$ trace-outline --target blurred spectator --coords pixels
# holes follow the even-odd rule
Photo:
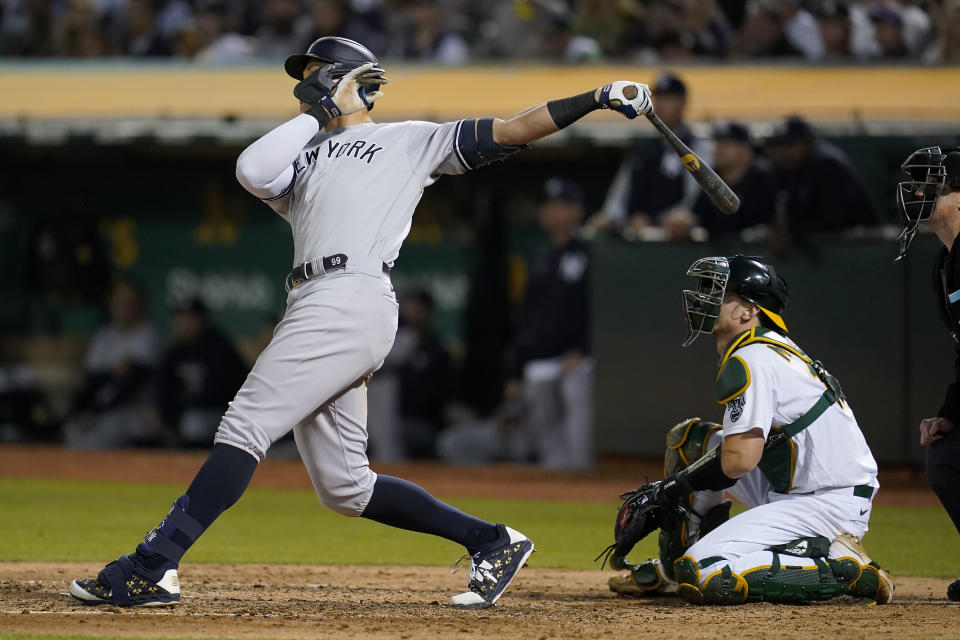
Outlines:
[[[750,57],[773,58],[786,57],[795,57],[801,55],[801,51],[792,44],[786,30],[786,17],[775,2],[761,0],[750,5],[740,30],[738,43],[736,48],[738,53]]]
[[[765,146],[765,154],[773,162],[779,181],[778,205],[785,216],[783,222],[792,234],[797,235],[813,232],[845,230],[859,225],[876,225],[879,221],[876,212],[866,193],[856,172],[845,153],[835,146],[817,136],[811,126],[800,117],[792,116],[779,125]]]
[[[801,52],[806,59],[814,61],[819,60],[824,57],[824,46],[816,18],[806,9],[802,6],[799,0],[779,0],[778,9],[782,17],[784,33],[787,40],[793,48]]]
[[[389,51],[392,55],[400,58],[451,66],[466,64],[470,59],[469,47],[461,35],[448,24],[447,16],[441,10],[439,0],[405,0],[401,26],[393,36]]]
[[[364,11],[354,10],[349,0],[313,0],[310,6],[310,12],[312,32],[297,51],[305,51],[313,41],[321,37],[332,36],[346,37],[362,43],[374,52],[381,52],[386,44],[385,27],[381,14],[374,6]]]
[[[46,56],[53,55],[55,51],[53,36],[57,17],[53,4],[48,0],[21,0],[0,4],[0,55],[9,56]]]
[[[228,30],[228,16],[226,3],[218,0],[209,0],[197,3],[193,20],[183,26],[176,39],[175,49],[177,57],[191,59],[204,64],[217,65],[232,65],[249,63],[256,52],[256,42],[251,38]]]
[[[875,37],[883,57],[913,57],[919,55],[928,43],[930,24],[927,14],[920,7],[905,5],[895,2],[874,3],[870,8],[869,15],[874,28]]]
[[[730,215],[722,213],[702,190],[694,204],[693,211],[700,223],[712,236],[727,233],[738,232],[751,227],[772,222],[775,208],[776,180],[770,162],[754,153],[748,130],[742,124],[730,122],[717,125],[712,132],[715,145],[713,167],[721,178],[729,185],[740,198],[741,206],[737,213]]]
[[[157,0],[127,0],[124,19],[124,26],[120,43],[120,49],[122,54],[134,57],[169,57],[173,52],[171,45],[165,37],[159,32],[157,22]]]
[[[637,48],[648,40],[645,24],[642,20],[644,13],[643,6],[635,0],[581,0],[575,4],[573,29],[580,38],[589,38],[605,56],[613,57],[622,56]]]
[[[918,58],[929,45],[932,24],[940,25],[941,2],[914,3],[891,0],[665,0],[657,3],[640,0],[522,0],[486,2],[459,0],[143,0],[1,0],[0,5],[0,55],[90,57],[118,55],[194,57],[205,63],[235,63],[231,48],[250,43],[235,36],[256,37],[258,57],[277,61],[324,35],[341,35],[356,39],[386,58],[402,58],[456,66],[473,60],[542,58],[575,62],[603,59],[636,60],[645,63],[725,58],[731,51],[743,56],[769,58],[800,55],[812,61],[852,56],[859,59]],[[218,39],[210,33],[232,36],[202,57],[196,54]],[[951,41],[943,29],[938,48]],[[934,23],[928,10],[939,16]]]
[[[663,62],[677,62],[703,56],[722,58],[727,55],[731,44],[731,32],[725,16],[713,0],[671,0],[663,3],[651,3],[647,9],[647,22],[652,39],[652,45],[656,52],[657,59]]]
[[[303,43],[307,42],[313,27],[311,18],[304,11],[300,0],[267,0],[263,12],[263,24],[255,33],[257,45],[257,56],[266,61],[282,61],[293,52],[304,51]]]
[[[450,357],[433,328],[434,299],[427,290],[417,289],[403,296],[400,302],[400,324],[394,344],[383,365],[368,382],[369,429],[373,456],[380,461],[397,461],[412,458],[434,458],[436,454],[436,441],[438,433],[443,429],[445,411],[451,395],[451,374]]]
[[[151,381],[160,351],[160,340],[155,328],[146,320],[145,299],[142,291],[130,282],[118,282],[113,289],[110,300],[110,323],[94,334],[84,359],[84,373],[82,387],[76,398],[73,414],[65,427],[64,439],[68,446],[92,449],[118,447],[156,442],[160,436],[151,417]]]
[[[488,419],[471,420],[451,426],[438,439],[437,448],[440,459],[451,464],[472,465],[504,460],[520,463],[537,462],[546,468],[569,470],[590,468],[593,464],[593,363],[589,347],[589,283],[590,259],[587,246],[580,238],[580,227],[584,212],[582,189],[576,183],[560,178],[551,178],[545,183],[539,213],[541,225],[549,240],[549,246],[532,262],[521,314],[516,332],[513,376],[504,388],[504,404]]]
[[[590,258],[588,248],[579,235],[584,212],[583,191],[576,183],[560,178],[551,178],[545,183],[539,213],[540,223],[549,240],[549,246],[532,262],[516,337],[516,355],[515,378],[508,383],[506,395],[510,401],[522,395],[529,410],[530,443],[541,465],[553,469],[584,469],[593,465],[593,409],[592,405],[593,365],[589,345],[589,284]]]
[[[541,48],[538,55],[551,60],[563,61],[575,64],[599,60],[604,56],[599,43],[589,36],[576,34],[572,25],[569,20],[559,17],[552,21],[549,27],[543,29]]]
[[[852,31],[853,26],[848,3],[829,0],[821,3],[817,11],[817,19],[820,35],[824,50],[823,55],[825,59],[836,60],[850,56]]]
[[[955,65],[960,64],[960,0],[947,0],[941,8],[941,15],[938,21],[938,37],[930,47],[924,57],[925,62],[933,64],[950,64]]]
[[[94,58],[112,55],[119,47],[117,42],[110,42],[100,23],[94,0],[68,0],[63,14],[58,21],[53,24],[52,37],[54,45],[53,55],[64,57],[81,58]]]
[[[171,320],[171,343],[161,361],[157,377],[157,410],[166,425],[177,434],[179,442],[187,446],[210,446],[226,407],[242,384],[247,374],[247,367],[230,342],[210,320],[207,307],[200,299],[195,298],[184,301],[173,309]]]
[[[654,135],[636,141],[612,182],[602,212],[589,223],[594,227],[626,226],[629,233],[645,232],[652,227],[660,227],[670,240],[685,240],[696,222],[690,212],[700,189],[684,168],[678,155],[662,136]],[[663,73],[651,89],[654,110],[668,127],[699,155],[709,161],[707,150],[696,139],[683,117],[687,102],[687,88],[681,79],[670,73]]]

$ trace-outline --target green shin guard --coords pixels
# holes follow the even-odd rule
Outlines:
[[[780,564],[780,555],[774,552],[774,564],[768,568],[760,568],[745,572],[744,577],[748,585],[748,601],[761,601],[801,604],[830,599],[842,595],[848,595],[858,598],[875,599],[880,581],[877,569],[871,565],[861,566],[854,560],[847,558],[836,560],[832,559],[814,558],[815,567],[799,567]]]
[[[705,569],[723,559],[719,558],[708,558],[699,563],[689,556],[683,556],[676,561],[674,568],[678,579],[677,595],[688,603],[702,605],[736,605],[745,601],[748,594],[748,585],[742,577],[732,572],[728,565],[710,573],[706,579],[702,587],[700,586],[701,568]]]
[[[729,566],[710,572],[700,586],[701,577],[721,558],[709,558],[697,564],[690,556],[683,556],[677,560],[674,567],[678,583],[677,594],[684,600],[693,604],[728,605],[761,601],[790,604],[807,604],[846,595],[875,600],[880,581],[878,570],[871,565],[862,566],[854,560],[847,558],[837,560],[831,559],[813,558],[815,565],[807,567],[783,564],[779,553],[773,552],[772,565],[746,571],[742,576],[732,572]]]

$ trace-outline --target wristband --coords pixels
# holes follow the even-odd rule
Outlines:
[[[563,129],[592,111],[600,108],[600,104],[594,99],[594,89],[585,93],[570,97],[547,102],[547,109],[558,129]]]

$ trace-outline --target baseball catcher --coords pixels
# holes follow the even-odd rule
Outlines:
[[[803,352],[789,336],[782,314],[789,295],[786,282],[771,265],[758,258],[741,256],[698,259],[686,273],[695,279],[695,289],[682,291],[688,328],[684,347],[701,334],[713,335],[720,357],[715,390],[716,401],[725,408],[721,425],[694,418],[682,421],[668,431],[664,478],[626,494],[615,525],[616,543],[609,550],[612,567],[631,569],[629,573],[609,579],[613,592],[632,595],[676,594],[692,604],[739,604],[751,601],[805,603],[847,595],[879,604],[890,603],[894,587],[889,574],[867,556],[859,541],[867,531],[872,502],[878,488],[876,463],[837,379]],[[635,543],[659,527],[659,558],[633,566],[624,559]],[[745,512],[729,518],[730,502],[724,499],[725,491],[748,508]]]

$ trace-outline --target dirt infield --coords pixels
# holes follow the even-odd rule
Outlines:
[[[88,607],[75,602],[66,592],[71,577],[97,572],[99,565],[0,564],[0,627],[1,631],[182,638],[407,638],[430,640],[460,636],[541,640],[548,638],[690,638],[715,639],[768,638],[808,640],[812,638],[955,638],[960,636],[959,609],[942,599],[947,580],[900,579],[895,603],[881,607],[859,604],[847,599],[803,607],[761,604],[732,608],[694,607],[672,599],[621,599],[608,592],[605,582],[609,572],[526,569],[496,608],[484,611],[460,611],[446,604],[448,597],[461,589],[466,577],[435,567],[345,567],[266,565],[188,565],[182,575],[184,601],[174,608],[128,610],[112,607]]]
[[[454,637],[512,638],[517,640],[559,638],[644,638],[751,639],[960,638],[959,607],[943,599],[948,579],[898,578],[895,603],[881,607],[858,604],[848,598],[804,607],[758,604],[732,608],[692,607],[674,599],[622,599],[609,592],[605,583],[611,572],[536,569],[536,556],[497,607],[486,611],[458,611],[445,603],[466,584],[465,570],[453,575],[439,567],[371,567],[264,565],[186,565],[180,576],[185,598],[177,607],[126,610],[112,607],[85,607],[66,594],[71,578],[96,574],[100,564],[0,563],[0,632],[69,633],[98,636],[193,638],[407,638],[429,640]],[[614,502],[619,491],[662,473],[659,462],[611,461],[593,474],[561,474],[508,466],[456,469],[433,465],[375,466],[378,471],[404,476],[441,495]],[[135,468],[138,481],[187,485],[206,454],[156,451],[112,452],[77,452],[48,447],[0,447],[0,475],[125,481]],[[936,505],[936,499],[921,478],[909,471],[884,471],[877,502],[891,504]],[[259,468],[253,484],[261,488],[310,488],[309,481],[300,461],[267,460]]]

